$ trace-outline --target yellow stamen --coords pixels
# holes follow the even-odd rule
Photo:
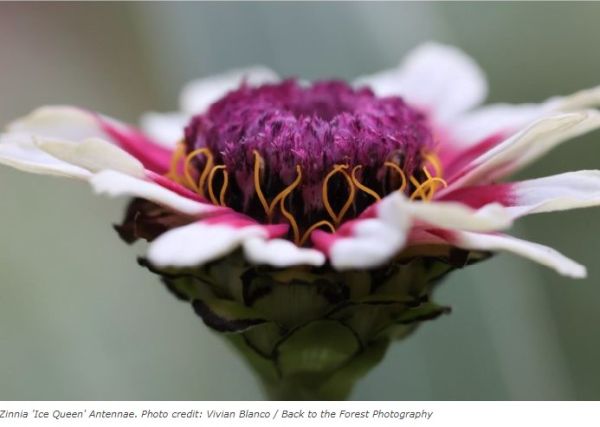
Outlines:
[[[359,165],[354,167],[351,174],[351,178],[354,185],[361,190],[366,193],[370,195],[378,201],[382,198],[373,190],[359,182],[359,181],[356,177],[356,172],[357,170],[363,168],[361,167],[363,166]]]
[[[269,203],[261,187],[261,175],[264,171],[264,161],[258,151],[254,150],[254,166],[253,175],[255,190],[270,223],[278,204],[281,211],[281,215],[289,221],[295,242],[300,245],[305,244],[311,233],[319,227],[326,227],[334,233],[354,202],[357,189],[363,191],[378,201],[382,198],[376,191],[361,183],[357,177],[357,173],[363,166],[358,164],[349,172],[349,166],[344,164],[337,164],[324,178],[322,188],[322,203],[333,221],[324,220],[318,221],[301,234],[298,223],[292,214],[286,209],[285,202],[289,195],[302,183],[302,171],[300,164],[296,166],[297,176],[294,181],[278,194]],[[177,146],[173,153],[169,169],[166,176],[176,182],[186,186],[204,197],[206,186],[211,202],[216,205],[226,206],[226,198],[229,181],[229,175],[225,165],[214,166],[214,158],[210,150],[206,147],[197,149],[185,155],[185,144],[182,140]],[[421,183],[414,175],[408,177],[399,165],[391,161],[384,162],[384,166],[391,169],[399,175],[402,181],[398,191],[404,192],[410,183],[415,187],[410,196],[410,200],[420,199],[424,201],[431,201],[440,186],[447,187],[446,181],[442,177],[442,165],[436,154],[428,153],[423,155],[425,164],[422,169],[426,179]],[[342,173],[347,182],[349,190],[348,197],[341,209],[336,214],[329,199],[329,182],[333,176]],[[204,167],[196,182],[190,164],[197,155],[204,155],[206,159]],[[223,174],[223,182],[217,198],[214,180],[216,173],[221,170]],[[428,170],[428,164],[433,168],[435,176]],[[183,176],[179,173],[183,158]]]
[[[221,189],[220,196],[219,198],[221,206],[226,206],[225,199],[226,193],[228,186],[229,180],[228,173],[226,169],[223,169],[223,185]]]
[[[302,173],[300,165],[296,165],[297,178],[287,187],[278,194],[273,200],[269,206],[268,209],[267,215],[271,218],[273,214],[273,210],[278,202],[286,197],[300,184],[302,177]]]
[[[228,184],[228,174],[226,170],[226,166],[220,165],[212,168],[209,175],[208,182],[208,189],[210,198],[214,205],[219,204],[222,206],[225,206],[224,200],[226,191]],[[213,186],[214,176],[217,170],[223,170],[223,183],[220,194],[219,201],[217,201],[214,191]]]
[[[293,232],[294,240],[296,244],[300,244],[300,234],[298,225],[294,217],[285,207],[285,197],[280,199],[280,209],[282,214],[289,222]]]
[[[427,196],[428,200],[432,200],[433,196],[437,189],[437,185],[440,182],[436,182],[433,178],[435,178],[431,175],[426,166],[422,168],[427,178],[425,182],[431,183],[428,187],[428,192]]]
[[[427,200],[431,200],[436,189],[436,184],[432,183],[427,186]],[[427,178],[425,181],[426,183],[430,183],[432,176],[425,165],[422,169],[423,170]]]
[[[212,168],[213,162],[213,156],[208,148],[205,147],[194,150],[187,155],[185,159],[184,166],[184,175],[187,185],[203,197],[204,197],[204,186],[207,177],[209,173]],[[200,176],[199,182],[197,185],[190,173],[189,165],[195,156],[200,155],[198,154],[203,154],[206,158],[206,163],[202,172]]]
[[[264,162],[257,150],[254,150],[253,153],[255,157],[254,168],[254,182],[255,190],[260,201],[262,205],[266,215],[270,218],[270,207],[262,191],[260,184],[260,178],[261,164]]]
[[[349,209],[352,205],[355,199],[355,193],[356,191],[351,178],[349,174],[344,170],[340,171],[342,172],[347,181],[348,185],[350,189],[350,193],[344,205],[340,211],[338,215],[338,225],[346,214]]]
[[[437,177],[433,177],[429,172],[425,166],[423,170],[427,178],[426,180],[421,183],[413,176],[410,177],[411,181],[416,188],[410,196],[410,200],[414,200],[418,197],[425,201],[430,201],[435,193],[437,189],[437,184],[441,184],[442,186],[446,187],[447,185],[446,181],[441,178]]]
[[[446,188],[448,185],[446,181],[441,178],[437,177],[432,177],[429,182],[430,182],[431,185],[433,185],[438,183],[442,185],[442,187]],[[430,200],[432,199],[434,194],[437,190],[438,189],[436,189],[432,191],[429,197],[429,201]]]
[[[336,227],[337,227],[354,201],[355,197],[355,188],[351,177],[346,171],[349,165],[335,165],[333,169],[327,175],[324,180],[322,188],[322,197],[323,203],[328,213],[331,217]],[[328,183],[333,175],[342,172],[347,181],[350,189],[348,198],[338,214],[335,213],[329,201],[328,194]]]
[[[406,176],[404,172],[399,166],[392,162],[384,162],[384,166],[391,168],[399,174],[402,180],[402,183],[398,191],[403,192],[404,192],[408,183],[407,182]]]
[[[166,177],[178,183],[182,182],[181,181],[179,175],[178,169],[180,160],[184,156],[185,152],[185,145],[183,142],[179,142],[176,147],[174,151],[173,156],[171,159],[169,171],[167,172]]]
[[[335,226],[330,222],[326,220],[322,220],[318,222],[309,227],[304,233],[301,239],[299,244],[300,246],[304,245],[304,244],[312,232],[316,229],[322,226],[327,226],[333,234],[336,231]]]
[[[415,189],[410,196],[410,200],[415,200],[418,196],[422,199],[426,199],[427,195],[428,194],[424,191],[427,186],[428,186],[428,182],[426,181],[422,183],[419,182],[415,177],[411,175],[410,177],[410,181],[415,187]]]
[[[440,177],[443,175],[442,170],[442,166],[438,156],[432,153],[428,153],[423,156],[427,162],[428,162],[433,166],[435,173],[436,177]]]

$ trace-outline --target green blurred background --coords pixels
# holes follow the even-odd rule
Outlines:
[[[70,103],[83,106],[134,122],[144,110],[174,110],[179,89],[187,80],[233,67],[263,62],[282,74],[314,78],[335,76],[349,78],[395,65],[406,51],[422,41],[436,40],[460,46],[477,59],[489,76],[491,101],[528,102],[600,84],[600,3],[527,3],[218,3],[0,4],[0,123],[4,123],[42,104]],[[160,286],[157,278],[136,265],[135,257],[144,247],[131,248],[121,243],[109,225],[120,218],[126,201],[95,197],[83,183],[29,175],[1,166],[0,282],[0,399],[179,400],[258,399],[262,396],[249,371],[220,339],[208,331],[188,306],[177,301]],[[453,306],[453,313],[423,326],[412,338],[393,347],[382,364],[359,384],[354,399],[409,400],[600,399],[600,253],[598,209],[529,217],[514,230],[515,234],[553,246],[589,267],[589,280],[573,281],[515,257],[503,255],[454,275],[438,290],[437,301]],[[564,145],[519,176],[528,177],[600,166],[600,135],[596,133]]]

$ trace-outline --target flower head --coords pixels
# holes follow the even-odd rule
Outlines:
[[[432,160],[433,138],[424,115],[409,106],[399,97],[376,97],[369,88],[355,89],[341,81],[318,82],[304,88],[293,79],[278,83],[251,87],[243,85],[212,105],[207,112],[193,117],[186,128],[180,156],[186,158],[182,165],[175,161],[170,176],[215,203],[232,208],[262,222],[290,222],[295,243],[304,244],[313,229],[324,226],[334,231],[342,221],[356,217],[375,201],[397,190],[421,193],[407,178],[427,180],[422,164]],[[428,194],[434,187],[426,188]]]
[[[191,83],[182,94],[182,113],[145,115],[143,122],[145,133],[99,114],[75,107],[45,107],[10,125],[1,138],[0,161],[24,170],[87,179],[98,192],[138,197],[147,203],[136,202],[129,220],[145,223],[139,227],[123,224],[122,232],[152,228],[154,232],[141,237],[152,237],[148,260],[160,266],[199,265],[216,259],[241,247],[250,262],[277,266],[329,264],[338,269],[375,267],[433,244],[441,252],[453,247],[485,251],[507,250],[530,258],[570,276],[582,276],[585,269],[551,250],[498,233],[516,218],[531,213],[597,204],[598,172],[584,171],[522,182],[496,183],[500,179],[537,159],[559,143],[598,127],[598,89],[531,105],[493,105],[470,111],[485,96],[485,81],[479,68],[459,50],[430,43],[412,52],[400,67],[349,84],[336,80],[311,83],[279,79],[272,71],[257,67]]]
[[[297,378],[298,372],[328,372],[317,381],[319,389],[327,391],[341,370],[360,371],[357,367],[377,361],[390,338],[406,335],[415,323],[447,311],[429,301],[432,286],[447,272],[498,251],[514,252],[572,277],[584,277],[585,268],[550,248],[501,234],[516,219],[529,214],[600,205],[600,171],[582,171],[517,182],[499,181],[537,159],[560,143],[600,127],[600,87],[536,104],[516,105],[498,104],[473,109],[485,98],[486,86],[483,74],[472,60],[455,48],[428,43],[412,52],[399,67],[349,83],[334,80],[306,83],[293,79],[281,80],[271,71],[258,66],[191,83],[183,92],[180,113],[149,113],[142,118],[143,132],[100,114],[76,107],[44,107],[9,125],[0,142],[0,162],[30,172],[78,178],[89,182],[98,193],[134,197],[117,232],[129,243],[141,238],[151,242],[144,265],[161,274],[168,287],[179,297],[191,301],[197,313],[214,329],[243,334],[243,346],[268,377]],[[257,362],[256,354],[270,363]]]

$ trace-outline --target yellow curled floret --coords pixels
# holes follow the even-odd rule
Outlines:
[[[180,161],[185,155],[185,145],[183,142],[179,142],[176,146],[171,159],[170,164],[169,171],[164,175],[168,178],[180,184],[183,183],[179,174],[179,165]]]
[[[438,156],[432,153],[427,153],[423,155],[424,159],[433,166],[435,173],[436,177],[441,177],[442,175],[442,168],[440,160],[439,160]]]
[[[324,226],[328,227],[331,232],[335,234],[336,228],[330,221],[324,220],[322,220],[315,223],[308,228],[304,233],[299,243],[300,246],[304,245],[311,233],[318,228]]]
[[[253,150],[253,154],[255,158],[254,165],[254,187],[260,202],[262,205],[266,215],[271,221],[270,214],[270,207],[262,191],[261,186],[261,181],[260,176],[262,167],[264,162],[257,150]]]
[[[280,209],[282,214],[289,222],[293,232],[294,240],[296,244],[300,244],[300,231],[297,222],[292,214],[286,209],[285,205],[285,201],[287,197],[300,183],[302,179],[302,171],[300,165],[296,166],[297,175],[296,179],[292,183],[276,196],[271,206],[275,205],[279,200],[280,204]]]
[[[327,174],[323,182],[322,189],[322,199],[324,207],[333,220],[336,227],[338,226],[352,204],[354,202],[356,190],[352,179],[346,170],[348,169],[348,165],[335,165],[333,169]],[[342,173],[348,184],[349,190],[348,198],[338,213],[334,211],[330,203],[328,193],[328,183],[331,178],[338,173]]]
[[[209,196],[212,203],[216,205],[219,204],[222,206],[225,206],[225,198],[226,192],[228,185],[228,173],[225,165],[219,165],[213,167],[209,173],[208,182],[208,186]],[[223,182],[221,190],[219,196],[219,200],[217,200],[214,190],[214,174],[219,170],[223,170]]]
[[[204,186],[207,178],[213,166],[213,156],[211,152],[208,148],[204,147],[192,151],[185,158],[183,170],[185,180],[189,187],[194,190],[203,197],[205,197]],[[206,158],[206,162],[200,176],[198,183],[196,183],[190,172],[190,165],[193,159],[199,155],[204,155]]]
[[[420,199],[424,201],[428,201],[432,200],[436,192],[439,187],[447,187],[447,182],[441,177],[442,173],[442,168],[440,160],[436,155],[430,153],[424,155],[426,162],[432,165],[436,175],[434,176],[430,173],[426,165],[421,168],[426,177],[424,181],[420,182],[413,176],[410,177],[411,183],[416,187],[410,196],[410,200]]]
[[[398,189],[398,191],[403,192],[404,192],[406,188],[408,183],[407,182],[406,175],[403,170],[399,166],[392,162],[388,161],[384,163],[384,167],[385,166],[392,169],[398,173],[402,180],[402,184],[401,185]]]
[[[364,165],[355,165],[349,173],[350,166],[346,164],[336,164],[323,180],[322,187],[322,205],[332,220],[319,220],[302,232],[293,214],[286,206],[286,199],[301,185],[303,177],[301,165],[296,165],[296,179],[280,192],[269,202],[262,190],[261,183],[265,167],[264,160],[256,149],[254,152],[253,178],[256,195],[264,210],[268,222],[272,223],[277,207],[282,216],[289,222],[294,241],[300,246],[304,245],[313,231],[323,226],[334,233],[355,201],[357,191],[362,191],[377,201],[381,200],[382,196],[361,182],[357,177],[357,173]],[[170,179],[196,192],[204,198],[206,194],[214,205],[226,206],[226,197],[229,184],[229,174],[225,165],[215,165],[213,155],[209,148],[205,147],[194,150],[186,155],[184,142],[180,142],[174,151],[169,170],[166,175]],[[413,174],[408,177],[401,166],[391,161],[386,161],[383,166],[395,172],[401,179],[400,185],[396,190],[406,194],[412,200],[431,201],[439,187],[447,187],[446,181],[442,178],[443,172],[440,160],[434,153],[424,153],[423,157],[424,161],[421,167],[422,173],[420,178]],[[348,186],[348,196],[338,213],[334,211],[329,197],[329,182],[336,174],[342,174]],[[191,161],[200,154],[206,158],[204,166],[198,177],[193,176],[191,169]],[[222,183],[219,191],[215,186],[215,178],[218,171],[222,171]]]
[[[381,200],[381,198],[378,193],[363,184],[357,179],[356,175],[356,171],[362,168],[362,165],[356,165],[352,170],[351,174],[351,178],[353,183],[357,188],[370,195],[377,201]]]
[[[287,187],[278,194],[275,197],[271,203],[268,208],[268,216],[271,217],[273,216],[273,213],[277,203],[287,197],[295,188],[299,186],[302,179],[302,171],[300,165],[296,165],[296,169],[297,175],[296,179]]]

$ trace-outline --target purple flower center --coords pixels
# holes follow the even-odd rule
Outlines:
[[[213,165],[223,165],[228,175],[228,189],[225,195],[225,204],[261,220],[269,219],[260,195],[269,202],[297,180],[293,193],[289,194],[284,203],[302,225],[310,225],[316,221],[330,219],[326,205],[339,212],[350,196],[352,178],[381,197],[400,187],[400,177],[389,168],[390,161],[403,171],[405,178],[422,174],[423,155],[433,149],[433,138],[423,115],[409,106],[399,97],[379,98],[368,88],[355,89],[341,81],[324,81],[305,86],[294,80],[287,80],[280,83],[253,87],[243,85],[211,106],[207,112],[193,117],[185,132],[187,153],[203,148],[211,150]],[[347,209],[345,219],[356,216],[375,200],[365,191],[353,192],[352,205]],[[194,162],[200,174],[206,165],[207,157],[199,156]],[[323,200],[324,183],[329,194],[327,202]],[[223,186],[223,175],[217,179],[217,185]]]

